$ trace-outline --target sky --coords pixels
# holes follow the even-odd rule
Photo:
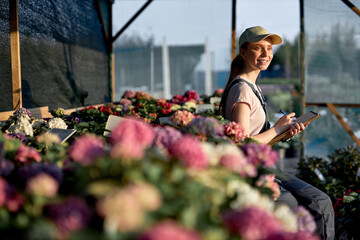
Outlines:
[[[152,37],[154,38],[155,45],[161,45],[165,37],[168,45],[189,45],[204,44],[207,39],[214,60],[213,64],[216,69],[222,69],[227,68],[230,63],[231,54],[230,50],[231,44],[231,16],[232,0],[154,0],[130,26],[124,33],[129,36],[136,34],[146,39]],[[278,34],[289,41],[293,41],[299,32],[300,27],[299,22],[299,0],[237,0],[236,17],[236,33],[238,38],[242,31],[251,26],[261,25],[270,32]],[[131,18],[138,9],[146,3],[146,0],[115,0],[113,7],[113,29],[114,35]],[[121,35],[119,39],[121,42]]]

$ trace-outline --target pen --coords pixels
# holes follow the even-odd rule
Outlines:
[[[285,115],[287,115],[284,111],[280,109],[280,112]]]

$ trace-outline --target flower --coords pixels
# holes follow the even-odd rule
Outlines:
[[[48,132],[48,133],[37,136],[36,140],[40,143],[44,143],[47,146],[49,146],[53,144],[60,144],[61,142],[60,137],[56,134],[55,134]]]
[[[272,195],[273,200],[277,200],[280,196],[280,189],[277,182],[273,181],[275,180],[275,175],[273,174],[269,174],[265,175],[261,175],[258,180],[257,180],[255,184],[258,186],[262,187],[266,187],[272,190],[273,194]]]
[[[172,109],[172,107],[170,103],[161,101],[159,102],[158,102],[155,104],[161,108],[161,113],[163,114],[167,114],[171,113]]]
[[[41,173],[30,179],[27,183],[27,191],[32,194],[40,196],[50,197],[55,196],[58,190],[59,186],[58,182],[51,176],[45,173]]]
[[[201,240],[201,238],[199,234],[192,230],[188,229],[185,228],[174,221],[172,220],[163,220],[163,221],[154,226],[140,235],[137,239],[140,240]]]
[[[25,116],[27,116],[25,117],[29,120],[32,116],[32,114],[28,109],[24,108],[19,108],[18,110],[14,111],[13,115],[15,118],[19,118]]]
[[[55,223],[57,230],[57,234],[58,238],[63,239],[67,237],[70,233],[74,231],[79,230],[86,226],[90,219],[90,211],[84,200],[80,198],[72,197],[60,203],[56,203],[50,204],[44,207],[44,215],[49,218]]]
[[[226,135],[236,143],[239,143],[243,141],[244,139],[248,137],[248,136],[245,132],[244,128],[239,125],[239,124],[235,122],[232,122],[225,124],[224,129],[225,135]]]
[[[126,90],[123,95],[122,98],[128,98],[126,99],[133,98],[135,97],[135,92],[131,90]]]
[[[126,98],[122,98],[120,101],[120,104],[123,105],[124,109],[127,110],[129,106],[133,105],[132,104],[130,100]]]
[[[67,124],[65,123],[63,119],[59,118],[53,118],[49,120],[48,123],[49,128],[53,128],[66,129],[68,128]]]
[[[307,232],[302,231],[296,232],[292,232],[280,231],[278,232],[274,232],[265,238],[265,240],[305,240],[320,240],[320,238],[318,236],[310,234]]]
[[[295,215],[291,209],[286,205],[284,204],[279,204],[281,205],[277,206],[274,212],[275,217],[279,220],[284,228],[284,230],[291,232],[295,232],[298,230],[297,219]]]
[[[150,147],[153,142],[155,135],[153,128],[148,124],[144,122],[134,118],[129,117],[124,119],[119,123],[117,125],[111,133],[110,140],[111,143],[132,144],[136,145],[141,148]]]
[[[158,209],[161,205],[162,199],[161,201],[161,196],[159,192],[156,188],[149,184],[144,182],[137,182],[127,187],[127,191],[134,195],[139,202],[142,208],[143,209],[147,211],[153,211]]]
[[[187,128],[187,130],[191,133],[196,135],[201,139],[206,139],[210,137],[220,137],[224,136],[224,126],[218,122],[215,118],[209,117],[197,117],[199,118],[194,118],[193,120]]]
[[[177,125],[182,126],[188,126],[195,117],[192,113],[186,110],[179,110],[174,113],[174,114],[170,116],[170,120]]]
[[[15,156],[15,160],[22,163],[28,163],[32,161],[40,162],[41,160],[41,156],[39,152],[33,148],[31,147],[26,146],[22,144],[21,144],[19,148],[18,148]]]
[[[227,168],[240,174],[241,176],[246,177],[255,177],[257,173],[257,171],[255,167],[247,162],[247,160],[243,155],[237,154],[225,154],[221,156],[219,164]]]
[[[243,238],[249,240],[253,240],[264,239],[271,234],[275,232],[282,231],[283,229],[280,223],[276,218],[272,216],[267,212],[263,210],[256,207],[249,207],[242,210],[229,211],[224,214],[222,218],[226,227],[231,233],[239,235]]]
[[[21,206],[23,205],[24,201],[24,197],[20,194],[17,191],[15,187],[11,185],[4,179],[0,177],[0,207],[5,206],[9,211],[14,212],[18,211]]]
[[[250,143],[251,144],[246,144],[241,146],[241,148],[248,159],[250,163],[251,163],[257,166],[257,165],[261,165],[269,167],[273,167],[278,160],[279,158],[277,152],[270,147],[270,146],[266,144],[262,144]]]
[[[316,228],[316,224],[313,217],[308,210],[303,207],[304,206],[299,206],[295,211],[295,215],[297,218],[298,229],[301,231],[307,232],[311,234],[312,234],[315,232]]]
[[[26,135],[33,136],[33,131],[32,124],[30,123],[28,115],[20,115],[17,119],[15,123],[12,123],[6,131],[6,133],[20,133]]]
[[[43,163],[34,163],[32,164],[23,166],[18,169],[17,175],[19,179],[23,181],[24,185],[26,186],[28,180],[42,173],[44,173],[50,176],[55,179],[58,183],[59,184],[61,183],[63,176],[61,169],[55,164]]]
[[[16,139],[19,139],[22,143],[26,144],[28,143],[28,139],[25,134],[21,133],[11,133],[7,134],[7,135]]]
[[[176,141],[170,146],[169,151],[170,155],[174,157],[179,159],[182,164],[187,167],[192,168],[203,169],[207,167],[209,163],[205,153],[204,152],[200,143],[196,138],[190,135],[184,135]]]
[[[159,148],[166,149],[167,149],[171,146],[173,142],[177,141],[182,135],[182,133],[173,127],[166,126],[164,127],[158,127],[154,128],[155,135],[154,142],[155,146]]]
[[[221,96],[223,94],[224,90],[225,89],[222,88],[215,90],[216,91],[212,94],[216,96]]]
[[[3,159],[0,155],[0,176],[7,176],[12,172],[14,168],[14,164],[11,162],[5,159]]]
[[[76,139],[75,140],[69,148],[69,155],[74,161],[79,163],[84,166],[86,166],[92,164],[94,160],[98,157],[99,157],[105,153],[105,143],[103,139],[95,135],[86,134],[88,135],[83,135]]]
[[[148,100],[152,100],[153,98],[154,97],[150,94],[146,92],[142,91],[138,91],[134,93],[136,94],[135,95],[136,99],[140,100],[141,99]]]
[[[102,199],[97,203],[96,209],[100,216],[104,217],[104,227],[106,231],[111,233],[116,231],[125,232],[133,231],[140,227],[144,220],[144,213],[143,208],[135,194],[133,194],[126,189],[120,189],[108,194]]]
[[[193,110],[197,108],[196,102],[192,101],[187,101],[183,104],[182,108],[189,111]]]
[[[197,100],[198,98],[198,94],[193,90],[189,90],[184,93],[184,97],[187,98],[188,102],[190,100]]]

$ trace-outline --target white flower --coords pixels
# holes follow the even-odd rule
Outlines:
[[[275,210],[274,214],[277,219],[280,220],[280,221],[287,231],[296,232],[298,229],[297,220],[296,216],[287,205],[281,204]]]
[[[56,128],[63,129],[67,129],[68,126],[67,125],[61,118],[53,118],[48,121],[49,128]]]
[[[171,110],[174,111],[181,109],[181,106],[177,104],[175,104],[171,106]]]
[[[232,197],[235,193],[236,195],[236,199],[235,199],[230,203],[230,207],[234,209],[240,209],[251,206],[255,206],[259,208],[269,212],[270,213],[272,213],[274,209],[274,203],[268,196],[264,195],[263,195],[257,190],[253,188],[248,184],[244,182],[236,180],[235,180],[228,182],[227,189],[227,195]]]
[[[31,124],[29,121],[29,117],[26,115],[21,115],[15,123],[11,124],[6,133],[19,133],[27,135],[32,137],[33,135],[33,129]]]
[[[197,106],[195,102],[191,101],[187,101],[182,107],[183,109],[191,111],[192,109],[196,109]]]
[[[218,165],[219,162],[222,156],[227,154],[236,155],[242,158],[245,158],[243,152],[234,144],[229,142],[229,143],[216,144],[218,145],[206,142],[203,142],[202,145],[204,149],[205,154],[206,153],[209,160],[210,165],[214,166]]]

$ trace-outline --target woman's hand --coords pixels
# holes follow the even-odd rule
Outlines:
[[[296,118],[295,117],[295,113],[291,113],[291,114],[286,115],[279,119],[279,121],[275,124],[275,128],[278,123],[279,123],[279,129],[283,130],[281,132],[285,131],[290,128],[289,134],[288,134],[281,140],[287,140],[293,137],[298,134],[304,130],[306,126],[302,123],[295,123]],[[286,127],[287,125],[287,129]]]
[[[292,124],[296,119],[295,117],[295,113],[293,112],[291,113],[290,113],[281,117],[276,123],[274,126],[276,133],[279,134],[291,128]]]

